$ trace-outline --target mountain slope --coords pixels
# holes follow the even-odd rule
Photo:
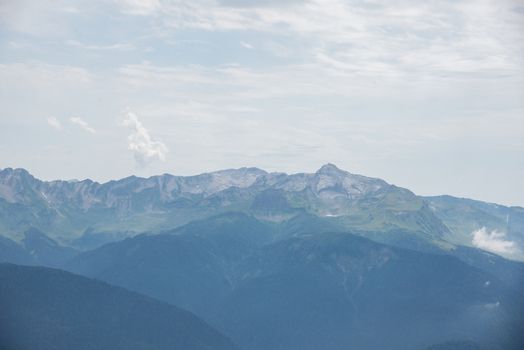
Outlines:
[[[25,249],[33,258],[37,264],[49,267],[57,267],[61,265],[66,261],[74,257],[78,252],[73,248],[61,246],[58,243],[51,239],[44,233],[35,228],[31,228],[24,233],[24,239],[21,241]]]
[[[524,208],[518,207],[510,207],[468,199],[449,196],[436,196],[434,197],[425,197],[431,210],[449,229],[445,238],[452,243],[469,246],[476,246],[510,258],[524,260]],[[474,238],[475,233],[482,229],[486,230],[484,235],[487,241],[480,245]],[[490,246],[490,241],[506,241],[506,245],[495,244]]]
[[[61,246],[42,232],[34,228],[30,228],[24,233],[24,237],[20,242],[16,242],[4,237],[0,237],[0,262],[8,262],[16,264],[29,265],[39,265],[49,267],[59,267],[65,262],[73,258],[79,252],[72,248]]]
[[[241,214],[227,214],[190,224],[168,233],[151,236],[141,236],[110,244],[96,250],[78,255],[68,267],[75,272],[102,279],[182,306],[202,317],[246,349],[345,349],[352,346],[361,349],[416,349],[452,339],[474,339],[495,349],[511,349],[517,332],[522,300],[517,292],[524,288],[524,265],[500,260],[480,261],[488,266],[495,265],[497,273],[508,274],[502,280],[487,272],[464,263],[451,255],[420,253],[381,244],[348,233],[316,231],[315,216],[310,226],[306,216],[282,226],[265,224]],[[478,255],[470,259],[482,259]]]
[[[450,256],[426,254],[385,246],[349,234],[323,234],[291,238],[264,247],[244,262],[237,272],[237,287],[224,303],[215,324],[225,324],[223,330],[244,347],[250,349],[346,349],[351,347],[361,349],[410,349],[448,339],[474,339],[492,349],[517,349],[524,344],[518,338],[520,326],[524,320],[519,312],[523,310],[519,292],[523,286],[509,288],[494,276],[467,265]]]
[[[89,180],[79,181],[40,181],[23,169],[0,169],[0,234],[18,241],[23,240],[23,233],[32,228],[38,229],[60,244],[82,250],[87,250],[145,232],[154,234],[223,213],[234,211],[246,213],[267,222],[282,223],[304,215],[311,215],[322,219],[337,230],[354,232],[380,242],[423,251],[446,249],[453,250],[457,245],[479,248],[515,260],[524,260],[524,208],[510,207],[447,196],[421,197],[406,189],[389,184],[382,180],[349,173],[328,163],[314,173],[287,174],[266,172],[256,168],[231,169],[187,177],[165,174],[148,178],[130,177],[101,184]]]
[[[167,301],[196,313],[202,317],[207,318],[215,312],[220,300],[230,293],[233,287],[233,274],[239,262],[259,247],[271,240],[272,233],[270,228],[245,214],[229,213],[189,224],[168,233],[150,236],[142,235],[119,242],[108,244],[92,251],[83,253],[67,264],[67,269],[77,273],[99,279]]]
[[[484,350],[486,349],[477,344],[471,341],[450,341],[445,343],[437,344],[433,345],[424,349],[425,350]]]
[[[76,181],[42,181],[35,178],[25,170],[7,168],[0,171],[0,231],[13,237],[21,238],[21,233],[32,226],[50,234],[53,239],[69,243],[81,237],[85,232],[96,233],[109,233],[116,236],[131,235],[151,229],[163,229],[189,222],[193,218],[203,216],[201,208],[194,208],[200,201],[216,193],[233,187],[238,188],[249,187],[258,177],[267,173],[259,169],[251,168],[227,170],[187,177],[183,177],[166,174],[145,179],[133,176],[116,181],[112,181],[102,184],[90,180]]]
[[[5,349],[144,349],[193,349],[197,350],[226,349],[237,349],[229,340],[190,313],[175,307],[117,287],[62,271],[39,267],[25,267],[8,264],[0,264],[0,303],[2,311],[0,315],[0,348]]]
[[[132,177],[100,184],[89,180],[79,181],[40,181],[22,169],[5,169],[0,171],[0,231],[17,239],[30,226],[49,233],[50,237],[61,243],[84,249],[90,249],[107,242],[135,235],[141,232],[158,232],[221,213],[232,211],[248,213],[267,221],[282,222],[305,212],[319,217],[339,218],[339,224],[351,229],[371,232],[401,230],[425,237],[431,241],[440,241],[449,231],[427,206],[424,200],[408,190],[391,185],[382,180],[349,173],[328,163],[312,174],[301,173],[297,174],[270,173],[254,168],[233,169],[186,177],[175,176],[167,174],[145,178]]]
[[[29,265],[35,264],[34,259],[24,248],[23,246],[7,238],[0,236],[0,263],[7,262],[16,264]]]

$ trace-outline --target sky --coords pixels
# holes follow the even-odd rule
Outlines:
[[[144,0],[57,1],[0,0],[0,167],[23,167],[40,179],[92,179],[100,182],[132,175],[147,176],[164,173],[188,175],[228,168],[251,166],[279,172],[313,172],[328,161],[349,172],[378,177],[422,195],[447,194],[524,207],[524,1],[508,0],[369,1],[311,0],[202,0],[180,1]]]

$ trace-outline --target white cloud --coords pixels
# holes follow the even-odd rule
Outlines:
[[[132,130],[132,132],[128,137],[128,149],[132,151],[137,164],[143,167],[158,159],[158,160],[165,161],[166,154],[168,151],[167,147],[163,142],[153,139],[147,129],[142,124],[134,113],[128,111],[126,118],[123,122],[123,126],[125,126]]]
[[[124,51],[133,50],[136,48],[132,45],[127,43],[117,43],[109,45],[100,45],[88,44],[75,40],[66,40],[65,43],[66,45],[82,49],[89,50],[101,51],[102,50],[117,50]]]
[[[53,128],[57,130],[62,130],[62,126],[60,122],[55,117],[51,116],[52,117],[48,117],[47,120],[48,125],[49,125]]]
[[[512,255],[518,253],[518,247],[515,242],[506,239],[506,233],[495,230],[489,232],[484,226],[472,233],[473,238],[471,243],[476,247],[484,250],[503,255]]]
[[[79,117],[73,117],[69,120],[73,123],[80,126],[83,129],[88,132],[92,133],[96,133],[96,130],[93,128],[85,121]]]
[[[132,15],[139,15],[141,16],[154,14],[159,10],[161,5],[159,0],[116,0],[116,3],[121,6],[122,12]]]
[[[310,0],[306,2],[267,3],[263,6],[237,6],[236,2],[218,2],[210,0],[197,0],[183,5],[179,2],[164,2],[157,8],[162,17],[162,25],[175,29],[186,28],[213,31],[247,31],[264,32],[279,35],[283,30],[299,44],[309,48],[309,58],[315,59],[319,50],[323,51],[320,64],[324,64],[342,72],[360,70],[380,76],[384,73],[397,76],[401,79],[403,74],[439,77],[472,73],[498,76],[522,70],[522,60],[520,54],[522,47],[521,15],[515,11],[511,3],[503,3],[486,0],[477,1],[437,2],[422,3],[414,1],[368,3],[363,1],[327,0]]]
[[[248,49],[254,49],[254,46],[246,42],[242,41],[240,41],[240,45],[245,48]]]

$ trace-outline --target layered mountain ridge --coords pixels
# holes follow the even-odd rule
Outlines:
[[[2,342],[23,344],[23,333],[34,326],[41,334],[34,342],[50,341],[45,335],[55,332],[61,344],[75,344],[97,326],[98,315],[85,309],[84,298],[103,309],[101,323],[110,327],[135,329],[140,322],[130,303],[124,311],[114,299],[103,297],[107,293],[138,301],[135,295],[92,280],[100,280],[162,302],[147,301],[142,311],[163,330],[158,339],[104,333],[99,348],[114,348],[116,343],[156,350],[189,341],[182,349],[234,347],[226,338],[246,350],[278,349],[287,350],[323,349],[418,350],[428,348],[521,349],[524,341],[520,335],[524,305],[521,295],[524,284],[524,264],[518,261],[523,241],[524,209],[447,196],[423,197],[379,179],[355,175],[328,164],[311,174],[270,173],[254,168],[233,169],[186,177],[165,174],[148,178],[131,177],[102,184],[91,181],[40,181],[21,168],[0,170],[0,261],[40,267],[3,267],[0,303],[14,304],[22,290],[26,299],[41,301],[18,315],[13,311],[2,322],[14,321],[26,328],[11,328]],[[188,333],[164,324],[174,317],[160,311],[170,304],[189,311],[218,331],[198,326]],[[89,281],[62,271],[50,273],[45,267],[58,268],[88,277]],[[95,285],[100,293],[82,294],[83,289]],[[67,317],[69,310],[78,310],[73,321]]]
[[[292,225],[264,223],[246,214],[228,213],[191,223],[170,231],[155,235],[141,235],[105,245],[97,249],[80,254],[64,267],[76,273],[108,282],[182,307],[198,315],[246,349],[256,350],[269,349],[323,349],[338,350],[351,348],[371,350],[397,349],[416,350],[447,340],[472,340],[491,349],[518,349],[523,344],[518,329],[522,321],[523,304],[520,291],[524,285],[524,264],[473,251],[459,256],[452,256],[444,251],[429,253],[400,248],[375,242],[348,232],[333,232],[315,225],[313,216],[305,217]]]
[[[324,219],[339,227],[376,235],[377,232],[405,232],[440,245],[455,244],[473,246],[472,233],[483,228],[501,231],[518,246],[511,251],[498,253],[510,258],[524,259],[520,246],[524,246],[524,209],[519,207],[494,206],[487,203],[450,197],[420,197],[406,189],[389,184],[380,179],[352,174],[328,163],[314,173],[300,173],[296,174],[272,173],[256,168],[245,168],[224,170],[192,176],[177,176],[166,174],[144,178],[133,176],[100,184],[91,180],[73,181],[40,181],[24,170],[7,168],[0,171],[0,234],[15,240],[21,240],[25,231],[32,227],[39,229],[62,244],[82,249],[90,249],[105,243],[132,236],[142,232],[160,232],[192,221],[231,211],[244,212],[263,220],[278,222],[289,220],[305,212]]]

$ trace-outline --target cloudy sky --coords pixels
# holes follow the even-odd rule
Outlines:
[[[509,0],[439,1],[241,0],[209,0],[173,1],[151,0],[52,1],[0,0],[0,167],[23,167],[42,179],[90,178],[101,181],[135,174],[145,176],[167,172],[185,175],[232,167],[255,166],[271,171],[295,172],[312,171],[329,161],[349,171],[382,178],[421,194],[450,194],[514,205],[524,204],[524,1]]]

